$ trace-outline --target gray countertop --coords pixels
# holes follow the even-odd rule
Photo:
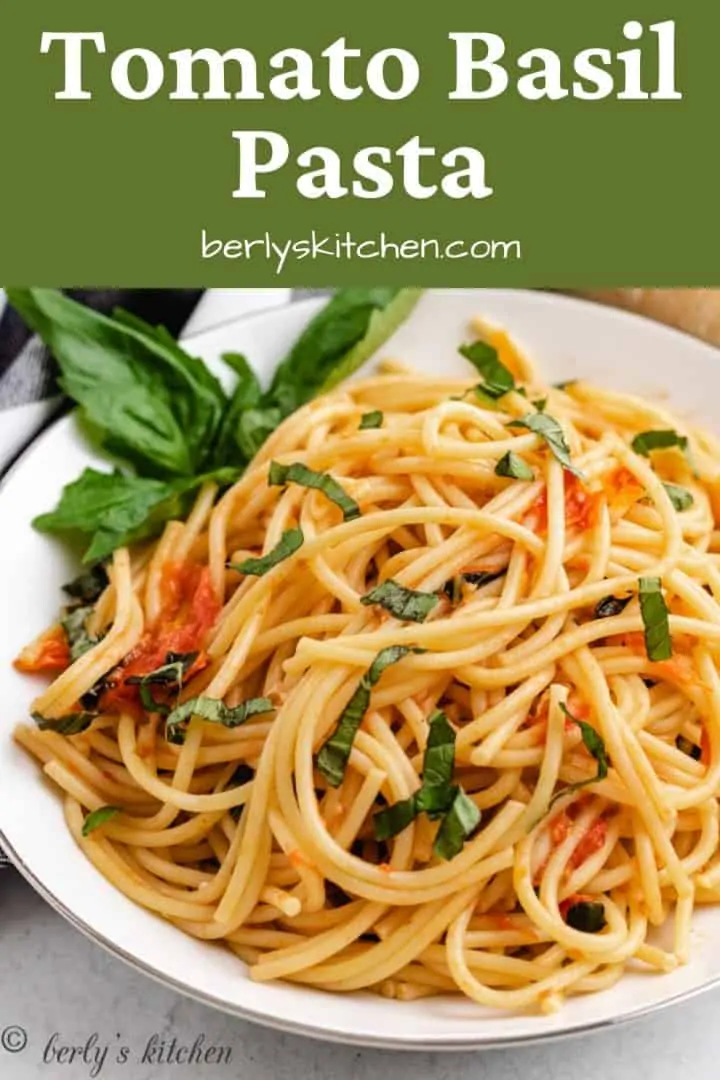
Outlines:
[[[644,1080],[677,1080],[688,1073],[695,1080],[718,1076],[720,1052],[720,990],[652,1017],[596,1034],[523,1049],[459,1054],[413,1054],[349,1049],[270,1031],[211,1010],[154,983],[91,943],[61,918],[12,871],[0,873],[0,1076],[4,1080],[77,1080],[98,1075],[105,1080],[168,1080],[181,1077],[256,1080],[377,1080],[462,1080],[486,1076],[498,1080],[631,1080],[642,1074]],[[209,1063],[183,1064],[181,1051],[195,1043]],[[87,1048],[84,1059],[67,1060],[72,1047]]]

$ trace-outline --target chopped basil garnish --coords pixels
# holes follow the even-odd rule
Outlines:
[[[86,627],[86,622],[93,609],[91,605],[69,608],[61,620],[61,625],[64,631],[69,645],[71,662],[76,661],[97,643],[99,639],[88,634]]]
[[[461,575],[464,581],[471,585],[479,588],[492,582],[502,577],[507,573],[507,568],[497,571],[484,571],[464,573]]]
[[[305,540],[301,528],[292,528],[283,533],[277,545],[269,552],[262,557],[254,558],[249,558],[238,564],[230,562],[228,567],[246,575],[262,576],[287,558],[293,555],[302,545]]]
[[[583,743],[585,747],[597,763],[597,772],[595,776],[583,781],[576,782],[557,791],[550,800],[549,809],[558,798],[575,792],[588,785],[605,779],[608,773],[609,760],[604,742],[601,736],[592,725],[574,716],[563,702],[560,707],[565,716],[579,727]]]
[[[384,418],[383,412],[379,410],[374,410],[362,415],[359,424],[359,430],[366,430],[380,428],[382,425]]]
[[[351,752],[354,739],[370,703],[371,690],[377,683],[387,667],[399,661],[413,650],[405,646],[391,646],[382,650],[378,653],[368,671],[364,673],[356,689],[344,710],[333,733],[322,746],[317,756],[317,768],[333,788],[339,786],[343,779],[346,766]]]
[[[88,729],[95,718],[95,714],[87,712],[76,712],[57,718],[46,718],[38,713],[33,713],[32,716],[40,730],[50,730],[62,735],[69,736],[78,734]]]
[[[416,794],[387,807],[375,814],[373,818],[374,835],[377,840],[386,840],[399,834],[414,821],[418,813]]]
[[[552,453],[565,469],[582,479],[582,473],[572,463],[569,449],[563,429],[555,418],[546,413],[536,412],[527,415],[521,419],[509,422],[507,426],[511,428],[527,428],[544,440]]]
[[[594,617],[598,619],[616,616],[622,613],[625,608],[633,598],[632,595],[625,597],[617,597],[610,595],[599,601],[594,610]]]
[[[86,815],[82,828],[82,835],[86,837],[95,830],[104,824],[120,812],[120,807],[108,805],[99,808],[99,809]]]
[[[702,752],[701,747],[691,741],[682,735],[677,735],[675,742],[676,748],[685,754],[689,756],[694,760],[700,760]]]
[[[361,512],[357,503],[349,496],[338,482],[333,477],[326,473],[321,473],[311,469],[299,462],[288,465],[282,465],[274,461],[270,463],[268,483],[272,486],[282,486],[288,483],[296,483],[301,486],[321,491],[327,498],[341,509],[345,522],[359,517]]]
[[[459,786],[452,784],[455,750],[455,732],[443,712],[439,711],[431,719],[427,745],[424,756],[421,787],[412,796],[382,810],[375,815],[373,821],[376,839],[385,840],[401,832],[423,811],[430,819],[443,818],[435,840],[434,851],[439,858],[450,859],[461,850],[464,843],[480,822],[480,811]]]
[[[95,603],[103,592],[109,583],[108,575],[104,565],[100,563],[93,566],[81,574],[74,580],[62,586],[63,591],[72,599],[85,604]]]
[[[459,353],[469,360],[482,376],[483,382],[478,388],[491,399],[497,399],[515,388],[515,381],[511,372],[498,358],[497,350],[485,342],[479,340],[459,347]]]
[[[442,592],[453,605],[458,604],[462,598],[462,577],[456,576],[447,581],[443,587]]]
[[[388,579],[361,598],[361,603],[366,606],[378,604],[398,619],[422,623],[439,603],[439,598],[436,594],[419,591],[403,587],[392,579]]]
[[[497,476],[511,478],[521,480],[534,480],[534,473],[532,469],[525,461],[512,451],[508,451],[497,463],[494,471]]]
[[[602,902],[588,901],[578,901],[568,908],[565,919],[566,923],[574,929],[587,933],[596,933],[601,931],[606,925],[604,906]]]
[[[671,483],[664,482],[663,486],[670,499],[673,506],[679,512],[689,509],[694,503],[694,498],[691,492],[685,488]]]
[[[264,697],[247,699],[236,707],[229,707],[219,700],[202,696],[189,699],[178,706],[167,716],[166,727],[166,740],[180,745],[184,740],[184,723],[193,716],[197,716],[208,722],[217,723],[229,728],[233,728],[242,724],[251,716],[271,712],[276,708],[269,699]]]
[[[649,457],[651,452],[655,450],[676,447],[684,452],[688,445],[688,439],[673,429],[647,430],[634,437],[631,444],[633,450],[642,456]]]
[[[480,824],[481,812],[461,787],[457,787],[451,806],[443,818],[433,846],[433,851],[436,856],[445,860],[450,860],[460,853],[466,840],[470,838]]]
[[[168,652],[164,665],[145,675],[129,676],[126,681],[128,685],[138,685],[140,697],[144,708],[148,711],[166,714],[170,712],[170,707],[166,704],[155,699],[151,691],[151,686],[161,686],[179,691],[182,687],[184,678],[198,658],[198,652],[192,652],[183,654]]]
[[[538,399],[532,402],[536,408],[539,413],[544,413],[546,409],[548,401],[548,397],[542,399]]]
[[[556,382],[552,384],[553,388],[565,391],[570,387],[577,383],[578,379],[570,379],[567,380]]]
[[[672,657],[672,643],[669,628],[668,609],[663,596],[661,579],[657,577],[640,577],[639,582],[639,599],[644,631],[646,651],[649,661],[663,661]]]

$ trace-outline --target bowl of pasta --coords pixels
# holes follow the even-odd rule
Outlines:
[[[5,616],[0,627],[0,839],[18,868],[53,906],[93,940],[170,987],[235,1014],[283,1029],[348,1043],[415,1049],[478,1048],[539,1040],[614,1024],[692,995],[720,980],[720,357],[715,349],[645,319],[556,295],[504,290],[351,290],[256,316],[181,343],[127,316],[97,317],[49,290],[27,289],[10,296],[58,357],[63,387],[78,408],[46,431],[14,467],[0,489]]]

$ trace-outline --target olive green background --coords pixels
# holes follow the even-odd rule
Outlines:
[[[5,0],[0,7],[0,282],[21,284],[104,285],[317,285],[368,282],[445,285],[502,284],[711,285],[720,282],[718,247],[718,138],[720,5],[706,0],[551,0],[495,1],[363,0],[362,4],[309,0],[237,4],[223,0],[129,0],[102,4],[88,0]],[[251,48],[260,62],[282,47],[301,47],[316,55],[341,34],[366,53],[391,46],[409,48],[421,62],[422,82],[412,97],[399,102],[380,101],[367,93],[355,102],[340,102],[325,94],[312,102],[169,101],[165,93],[145,102],[124,101],[111,90],[109,70],[112,57],[125,48],[145,46],[163,55],[176,48]],[[454,49],[446,36],[451,31],[493,31],[505,37],[509,56],[542,45],[570,58],[583,47],[632,48],[620,32],[628,18],[647,25],[669,18],[677,20],[680,102],[526,101],[512,89],[490,101],[453,102],[447,96],[454,83]],[[315,144],[332,145],[350,165],[353,152],[367,144],[397,146],[416,134],[441,153],[457,145],[475,145],[486,155],[490,199],[412,201],[399,186],[384,200],[306,200],[296,193],[293,164],[271,179],[271,195],[263,201],[234,200],[237,146],[230,131],[244,128],[274,129],[289,139],[294,155]],[[328,259],[290,263],[280,278],[263,260],[200,260],[200,228],[217,237],[257,237],[268,228],[278,240],[351,230],[359,240],[385,230],[391,240],[411,237],[520,239],[523,261],[346,262]],[[86,81],[94,91],[93,102],[54,101],[62,80],[61,48],[40,56],[41,31],[104,30],[109,54],[88,53]],[[654,86],[652,66],[647,67],[648,89]]]

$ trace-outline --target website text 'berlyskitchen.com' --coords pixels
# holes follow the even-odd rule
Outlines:
[[[288,263],[328,259],[341,260],[439,261],[446,260],[478,260],[521,261],[523,256],[520,240],[468,239],[441,240],[429,237],[415,237],[393,240],[383,230],[373,236],[360,239],[350,232],[325,234],[312,230],[306,236],[294,239],[278,238],[268,231],[254,238],[239,237],[225,239],[213,236],[203,227],[200,240],[202,260],[225,259],[260,260],[274,264],[276,274],[280,274]]]

